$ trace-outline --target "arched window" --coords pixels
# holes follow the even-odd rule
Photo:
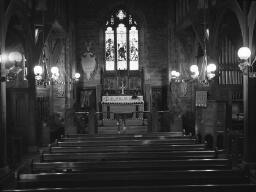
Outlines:
[[[122,9],[121,9],[112,14],[106,23],[105,34],[105,68],[107,71],[122,70],[139,70],[139,43],[137,23],[134,19],[131,14]]]

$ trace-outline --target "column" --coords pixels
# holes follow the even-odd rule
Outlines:
[[[256,124],[256,120],[255,116],[256,112],[256,99],[255,101],[256,95],[256,78],[251,78],[247,77],[247,81],[244,82],[244,94],[246,89],[247,94],[244,95],[244,101],[245,107],[244,105],[245,114],[244,112],[245,117],[244,121],[245,128],[244,126],[245,136],[245,142],[244,161],[250,165],[255,164],[256,166],[256,130],[255,128]]]
[[[254,78],[250,78],[249,75],[249,71],[247,67],[247,72],[243,74],[243,93],[244,115],[244,154],[243,158],[245,165],[249,165],[249,168],[256,164],[256,128],[255,130],[256,120],[255,116],[256,112],[256,99],[255,101],[256,93],[256,79]],[[244,24],[242,30],[243,28],[244,33],[243,40],[244,46],[248,46],[251,50],[251,47],[249,47],[249,32],[247,16],[247,3],[249,3],[245,1],[243,2],[244,10]],[[251,58],[249,59],[250,61],[248,62],[251,62]]]
[[[0,129],[0,176],[8,172],[7,160],[7,156],[6,131],[6,77],[5,64],[3,60],[1,63],[0,61],[1,67],[1,87],[0,106],[0,112],[1,116],[0,121],[1,122]],[[4,15],[4,1],[0,1],[0,54],[4,53],[5,49],[5,31],[4,24],[5,20]]]

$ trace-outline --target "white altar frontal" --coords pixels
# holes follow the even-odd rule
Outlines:
[[[127,124],[136,125],[141,124],[143,120],[144,103],[143,96],[140,96],[134,97],[130,95],[118,95],[114,96],[102,96],[102,104],[103,120],[103,124],[107,124],[111,122],[115,122],[117,118],[121,117],[126,119]]]

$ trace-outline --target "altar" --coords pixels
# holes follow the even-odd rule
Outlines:
[[[113,95],[109,96],[102,96],[102,104],[103,120],[103,124],[109,124],[110,122],[114,122],[121,116],[126,118],[128,124],[136,125],[137,124],[141,124],[143,120],[144,103],[143,96],[136,96],[136,97],[129,95]]]

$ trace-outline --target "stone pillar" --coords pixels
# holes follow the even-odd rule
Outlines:
[[[27,142],[28,146],[28,150],[29,152],[33,152],[37,151],[39,143],[39,141],[37,141],[37,132],[38,130],[36,124],[36,95],[35,80],[34,76],[32,73],[33,69],[32,62],[29,63],[30,66],[28,70],[28,75],[27,77],[29,85],[28,87],[29,91],[28,112],[28,118],[29,120],[26,134],[27,134],[28,141]]]
[[[0,176],[8,172],[7,159],[7,145],[6,126],[6,78],[5,63],[3,60],[0,64],[1,64],[1,87],[0,106],[0,115],[1,113],[0,124],[0,170]],[[5,20],[4,15],[4,1],[0,1],[0,51],[1,49],[0,54],[3,54],[5,50],[5,31],[6,29],[4,28],[5,24],[4,25]]]
[[[256,164],[256,128],[255,130],[256,120],[255,116],[256,110],[256,103],[255,99],[256,95],[256,79],[254,78],[250,78],[249,71],[247,67],[246,71],[243,76],[243,93],[244,115],[244,154],[243,159],[246,166],[247,164],[249,168],[254,168],[255,170]],[[247,0],[243,2],[244,14],[244,22],[242,26],[243,36],[243,45],[248,47],[251,49],[253,48],[248,46],[250,45],[249,38],[249,27],[247,11],[248,4]],[[251,62],[251,58],[250,57],[249,62]]]
[[[256,112],[256,99],[255,101],[256,93],[256,79],[254,78],[249,78],[248,75],[245,75],[244,80],[244,130],[244,134],[245,138],[244,145],[244,160],[246,164],[252,165],[256,165],[256,138],[255,140],[256,134],[256,128],[255,130],[256,120],[255,116]]]

